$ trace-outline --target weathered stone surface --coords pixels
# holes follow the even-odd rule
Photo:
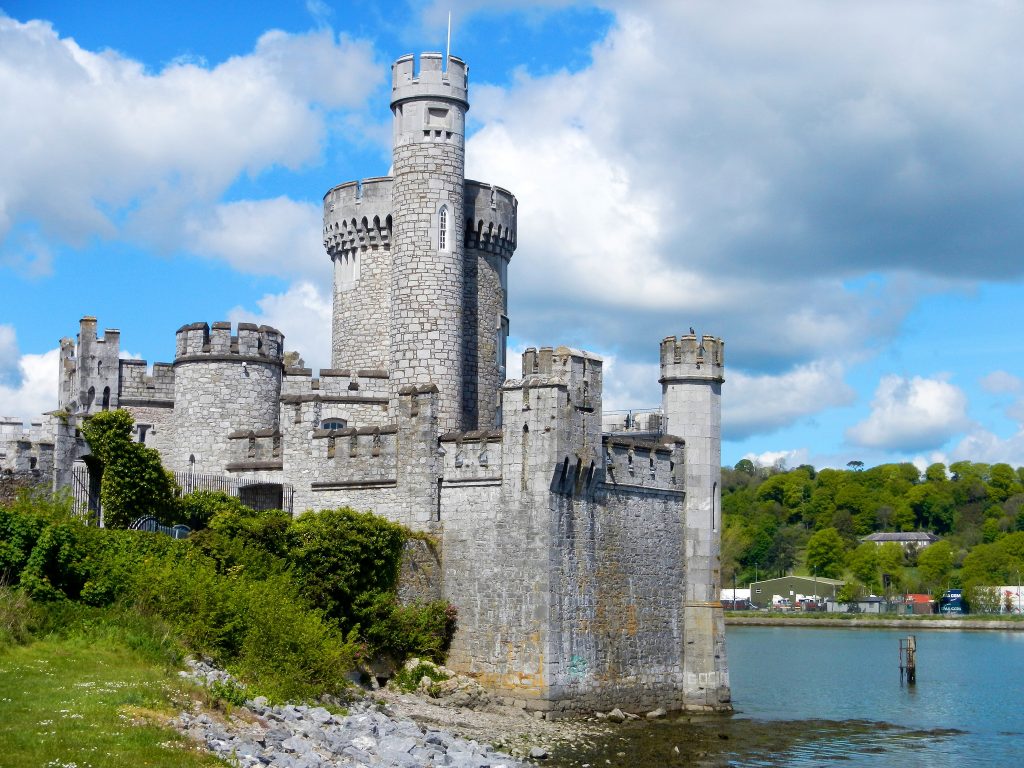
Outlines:
[[[138,438],[158,448],[169,467],[189,474],[212,472],[232,479],[236,494],[263,488],[286,509],[367,508],[432,537],[410,545],[399,593],[407,601],[446,599],[459,613],[448,665],[467,680],[435,686],[439,695],[452,706],[480,708],[499,695],[544,719],[616,707],[628,711],[728,708],[729,685],[719,593],[721,388],[724,377],[724,342],[713,336],[668,337],[661,342],[662,414],[663,435],[602,434],[602,361],[592,354],[564,347],[526,350],[520,379],[503,382],[507,319],[507,269],[517,242],[517,201],[507,190],[464,179],[464,133],[468,94],[465,63],[425,54],[419,65],[405,56],[393,65],[393,176],[340,184],[324,197],[323,241],[335,268],[332,367],[315,375],[286,353],[282,333],[262,325],[194,322],[177,331],[174,365],[119,360],[120,332],[97,333],[96,318],[82,318],[78,341],[61,342],[60,404],[69,414],[29,431],[0,422],[0,469],[52,464],[55,485],[71,485],[72,463],[88,449],[76,434],[82,416],[122,404],[138,418]],[[330,734],[323,728],[302,733],[318,746]]]

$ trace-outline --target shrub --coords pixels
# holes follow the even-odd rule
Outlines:
[[[380,596],[394,592],[404,545],[408,535],[407,528],[370,513],[361,513],[344,508],[314,513],[308,512],[299,517],[288,529],[288,558],[304,594],[310,602],[321,607],[347,631],[360,622],[353,609],[358,600],[367,605],[378,601]]]
[[[392,677],[390,684],[405,692],[412,692],[417,690],[423,677],[426,677],[435,683],[443,682],[451,678],[434,664],[421,662],[408,667],[403,667]]]
[[[389,654],[398,658],[422,657],[439,664],[444,662],[456,628],[457,610],[445,601],[436,601],[424,604],[398,605],[393,594],[380,595],[370,606],[363,607],[359,614],[363,621],[360,625],[372,652]]]
[[[94,414],[82,425],[82,432],[90,447],[93,459],[90,468],[101,473],[100,493],[104,514],[104,524],[110,528],[125,528],[138,517],[151,514],[161,520],[168,520],[175,510],[175,486],[172,475],[162,468],[158,452],[130,439],[134,420],[127,411],[118,409]]]
[[[175,525],[179,523],[187,525],[194,531],[206,528],[211,518],[220,513],[243,513],[248,510],[239,499],[220,491],[212,491],[200,490],[184,495],[177,500],[171,520]]]

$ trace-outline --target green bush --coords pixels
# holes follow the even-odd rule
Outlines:
[[[403,606],[395,604],[389,616],[374,624],[368,626],[366,635],[372,646],[400,658],[423,657],[439,664],[444,663],[457,625],[457,610],[445,601],[435,601],[428,603]]]
[[[288,559],[305,596],[314,604],[320,606],[347,631],[360,623],[354,607],[359,601],[372,603],[395,589],[404,545],[408,535],[407,528],[370,513],[360,513],[347,508],[304,513],[288,529]]]
[[[171,520],[173,524],[186,524],[194,531],[198,531],[207,527],[214,515],[221,513],[233,513],[243,514],[251,511],[243,505],[239,499],[220,491],[199,490],[183,495],[177,500]]]
[[[435,664],[421,662],[408,669],[403,667],[393,677],[389,683],[389,687],[393,686],[404,692],[412,692],[417,690],[423,677],[427,677],[435,683],[446,681],[451,678],[439,669]]]
[[[183,542],[155,533],[94,528],[41,501],[38,511],[30,500],[17,510],[0,510],[3,567],[21,580],[20,604],[7,591],[0,606],[0,642],[18,642],[36,625],[54,633],[70,627],[81,633],[113,633],[119,622],[132,629],[139,645],[167,658],[186,650],[209,655],[267,695],[281,699],[340,692],[359,658],[367,652],[389,654],[398,661],[410,654],[442,662],[455,627],[455,612],[444,602],[399,607],[394,590],[407,532],[403,527],[369,514],[345,509],[305,515],[295,521],[282,511],[256,512],[219,493],[190,499],[200,516],[209,512],[207,527]],[[14,622],[23,602],[37,607],[22,621]]]
[[[81,428],[92,452],[89,470],[101,473],[100,495],[104,513],[104,525],[109,528],[125,528],[138,518],[151,514],[160,520],[167,520],[173,515],[175,507],[175,487],[173,476],[163,468],[157,451],[132,441],[131,434],[135,419],[126,411],[119,409],[97,413],[90,417]]]

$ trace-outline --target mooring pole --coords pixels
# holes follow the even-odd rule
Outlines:
[[[916,684],[916,636],[911,635],[906,638],[899,641],[900,645],[900,671],[901,683],[905,679],[908,684]]]

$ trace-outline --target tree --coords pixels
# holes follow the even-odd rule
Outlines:
[[[92,451],[90,469],[100,473],[100,493],[105,525],[112,528],[125,528],[135,519],[147,515],[166,521],[173,511],[175,503],[175,486],[172,475],[164,470],[158,452],[130,439],[134,420],[128,411],[117,409],[95,414],[86,420],[82,427],[82,432]]]
[[[879,568],[878,548],[873,542],[865,542],[848,554],[847,564],[854,576],[871,591],[877,591]]]
[[[834,528],[825,528],[812,535],[808,541],[806,562],[808,568],[818,575],[827,578],[837,578],[842,572],[845,549],[843,539]]]
[[[735,470],[746,474],[752,477],[756,472],[756,468],[752,460],[745,458],[738,461],[734,466]]]
[[[864,462],[859,460],[851,460],[846,465],[854,471],[862,471],[864,466]]]
[[[932,591],[945,586],[953,569],[954,560],[952,547],[948,541],[943,540],[926,547],[919,551],[917,558],[919,573],[924,584]]]
[[[883,587],[887,578],[889,587],[899,590],[904,582],[904,549],[899,543],[889,542],[877,547],[878,565],[883,578]]]

